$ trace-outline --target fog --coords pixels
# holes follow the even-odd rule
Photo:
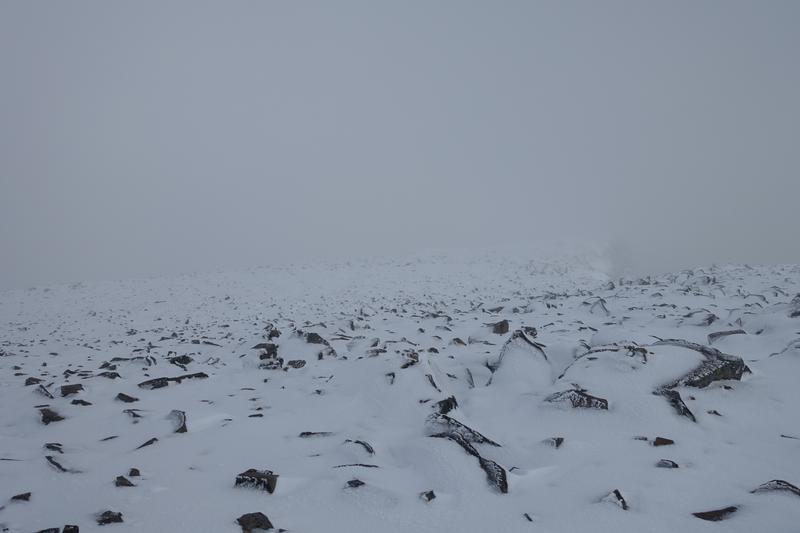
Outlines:
[[[254,266],[273,262],[414,252],[426,249],[514,244],[532,248],[544,241],[611,243],[636,269],[657,271],[720,262],[800,262],[797,233],[800,156],[800,3],[792,1],[562,2],[322,2],[77,1],[52,2],[4,0],[0,7],[0,288]]]

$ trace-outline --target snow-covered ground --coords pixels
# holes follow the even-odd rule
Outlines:
[[[0,292],[0,531],[27,532],[78,524],[80,531],[238,532],[237,517],[260,511],[277,527],[296,532],[353,532],[800,531],[800,495],[790,489],[751,491],[772,479],[800,485],[800,289],[800,267],[710,267],[643,279],[609,279],[597,258],[532,259],[523,255],[464,253],[260,270]],[[279,475],[273,492],[235,485],[237,475],[249,469],[270,470]],[[736,506],[717,523],[692,514]],[[120,512],[123,522],[100,526],[96,517],[105,511]],[[135,486],[115,486],[119,475]],[[675,441],[656,447],[656,437]],[[147,381],[189,375],[186,379]]]

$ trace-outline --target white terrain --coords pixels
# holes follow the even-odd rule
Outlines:
[[[800,532],[800,268],[796,266],[714,266],[643,278],[610,277],[598,255],[545,260],[510,254],[451,253],[392,260],[262,268],[249,271],[33,288],[0,292],[0,532],[240,532],[271,528],[299,533],[412,532]]]

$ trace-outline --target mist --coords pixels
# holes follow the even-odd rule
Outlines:
[[[545,241],[609,243],[633,271],[649,272],[725,262],[800,263],[796,234],[800,160],[800,5],[796,2],[291,2],[103,1],[41,2],[7,0],[0,5],[0,288],[254,266],[275,262],[415,252],[433,248],[508,245],[533,248]]]

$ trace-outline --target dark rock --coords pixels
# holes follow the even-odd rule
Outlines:
[[[122,476],[117,476],[115,480],[115,486],[118,487],[135,487],[135,485],[129,480],[126,477]]]
[[[87,406],[91,406],[93,404],[92,403],[82,399],[73,399],[70,403],[73,405]]]
[[[348,439],[344,442],[358,444],[362,446],[370,455],[374,455],[375,452],[373,447],[367,442],[362,440],[352,440]]]
[[[421,493],[420,498],[427,502],[429,502],[436,498],[436,496],[433,490],[429,490]]]
[[[301,432],[298,436],[301,438],[324,437],[330,436],[334,434],[331,432],[319,432],[303,431],[305,432]]]
[[[53,410],[48,408],[41,408],[40,411],[41,420],[43,424],[47,425],[53,422],[62,421],[65,419],[63,417]]]
[[[45,458],[50,465],[60,472],[65,473],[79,473],[81,471],[67,468],[62,465],[52,456],[45,456]]]
[[[445,415],[459,406],[456,399],[453,395],[441,401],[437,402],[437,409],[440,414]]]
[[[720,521],[728,518],[739,509],[737,506],[730,506],[724,508],[710,511],[691,513],[696,517],[704,520],[711,521]]]
[[[35,391],[41,395],[47,397],[45,398],[54,399],[54,397],[46,387],[40,384],[36,387]]]
[[[184,411],[178,410],[173,410],[169,413],[168,417],[173,423],[175,428],[174,431],[176,433],[187,433],[186,419],[186,415]]]
[[[679,468],[679,465],[673,461],[665,459],[662,459],[657,462],[656,467],[661,468]]]
[[[204,379],[209,377],[205,372],[199,372],[198,373],[188,374],[182,376],[172,377],[164,377],[156,378],[139,383],[138,387],[151,390],[161,388],[168,386],[170,382],[175,382],[180,384],[184,379]]]
[[[273,359],[262,362],[259,366],[260,369],[273,370],[279,370],[283,368],[283,364],[284,360],[281,358],[276,358],[278,359]]]
[[[260,359],[270,359],[277,358],[278,354],[278,345],[271,343],[260,343],[253,348],[257,349],[261,349],[263,351],[259,356]]]
[[[237,519],[237,523],[241,526],[243,533],[250,533],[255,530],[266,530],[273,529],[273,526],[267,516],[260,512],[253,513],[244,514]]]
[[[139,414],[140,409],[126,409],[122,412],[126,414],[135,419],[140,418],[143,416]]]
[[[487,476],[487,480],[491,485],[502,493],[507,493],[508,489],[507,476],[506,472],[500,465],[493,461],[482,457],[474,447],[459,433],[452,431],[431,435],[431,437],[438,438],[445,438],[454,442],[461,446],[468,454],[478,459],[480,467],[483,469]]]
[[[42,382],[42,380],[38,378],[32,377],[28,377],[25,382],[25,386],[29,386],[38,384]]]
[[[139,469],[135,468],[131,468],[129,471],[128,475],[131,477],[140,477],[141,474],[140,473]]]
[[[46,449],[57,452],[63,454],[62,446],[64,446],[60,443],[46,443],[44,446]]]
[[[629,510],[629,506],[627,502],[619,490],[615,489],[605,497],[602,500],[614,503],[620,507],[624,510]]]
[[[750,492],[755,494],[779,491],[792,493],[797,496],[800,496],[800,488],[786,481],[775,479],[762,484]]]
[[[357,488],[364,485],[366,484],[362,481],[358,479],[350,479],[346,484],[347,487],[352,488]]]
[[[277,482],[279,476],[270,470],[265,470],[249,469],[236,476],[235,483],[235,487],[245,487],[254,488],[265,491],[271,494],[274,492]]]
[[[19,494],[16,495],[11,497],[11,501],[23,501],[27,502],[30,501],[31,496],[31,492],[28,492]]]
[[[292,368],[297,369],[303,368],[306,364],[306,360],[291,360],[286,363],[287,366]]]
[[[110,379],[116,379],[121,378],[120,374],[116,372],[106,371],[107,372],[102,372],[96,375],[96,377],[104,377]]]
[[[740,329],[734,330],[715,332],[708,335],[708,340],[709,344],[713,344],[714,341],[727,336],[733,335],[746,334],[745,330]]]
[[[672,445],[674,444],[674,440],[662,437],[658,436],[660,437],[656,437],[652,443],[653,446],[659,446]]]
[[[158,440],[158,438],[154,438],[156,437],[150,439],[141,445],[136,448],[137,450],[151,445],[157,442]]]
[[[427,420],[429,424],[435,427],[439,431],[443,431],[447,433],[451,432],[456,433],[469,443],[486,444],[491,446],[500,447],[498,443],[486,437],[477,431],[469,427],[448,415],[444,414],[434,413]]]
[[[509,329],[509,320],[503,320],[498,322],[491,324],[493,334],[503,335],[508,333]]]
[[[98,525],[106,525],[114,523],[122,523],[123,521],[122,513],[108,510],[97,515],[96,518]]]
[[[76,525],[65,525],[62,530],[62,533],[79,533],[79,527]]]
[[[574,408],[588,408],[604,410],[608,410],[608,401],[602,398],[596,397],[588,394],[584,391],[579,389],[571,389],[552,394],[545,398],[545,401],[549,403],[563,404],[565,403],[570,405]]]
[[[544,440],[543,443],[551,446],[557,449],[562,445],[564,441],[564,437],[553,437]]]
[[[35,533],[59,533],[60,529],[57,527],[55,528],[48,528],[41,530],[40,530]]]
[[[124,393],[120,393],[116,396],[116,400],[121,401],[127,403],[133,403],[139,401],[139,398],[133,397],[128,395]]]
[[[675,411],[676,413],[689,419],[694,422],[696,422],[696,418],[683,401],[679,393],[673,389],[662,388],[653,392],[653,394],[664,396]]]
[[[67,385],[63,385],[60,389],[62,398],[73,394],[77,394],[79,392],[84,390],[83,385],[81,384],[71,384]]]
[[[170,363],[185,369],[185,366],[189,364],[195,360],[187,355],[182,355],[180,356],[171,357],[169,360]]]

